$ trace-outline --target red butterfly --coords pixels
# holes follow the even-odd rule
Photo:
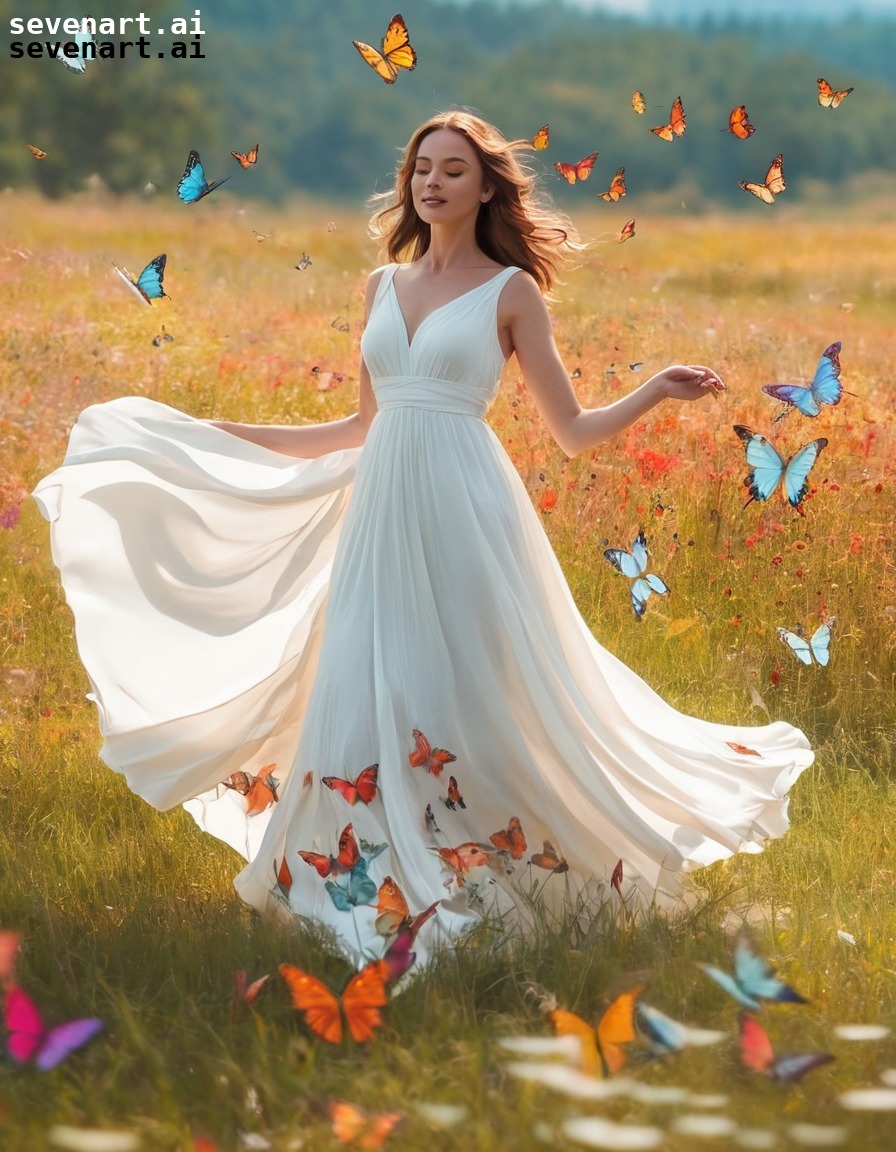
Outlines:
[[[601,198],[607,201],[617,202],[621,198],[626,195],[626,186],[624,176],[625,171],[624,167],[620,167],[616,172],[607,191],[599,194]]]
[[[509,853],[513,859],[521,859],[527,848],[527,843],[518,817],[514,816],[510,819],[507,829],[498,831],[490,835],[490,842],[501,851]]]
[[[292,877],[285,855],[278,869],[276,862],[274,860],[274,869],[277,888],[283,897],[288,899],[292,884]]]
[[[408,755],[409,765],[416,767],[424,767],[426,771],[437,777],[441,775],[445,764],[456,761],[456,756],[450,752],[442,748],[433,749],[425,736],[420,730],[415,728],[412,733],[416,744],[415,749]]]
[[[752,135],[755,131],[755,126],[749,121],[745,106],[741,105],[732,110],[729,116],[729,120],[728,127],[722,131],[728,131],[740,139],[745,139]]]
[[[365,804],[369,804],[376,795],[377,789],[378,764],[372,764],[363,770],[357,777],[353,783],[343,779],[331,776],[322,777],[322,783],[331,789],[340,793],[352,805],[359,799]]]
[[[635,219],[630,219],[624,226],[618,238],[619,242],[622,243],[635,236]]]
[[[565,858],[557,852],[550,841],[544,840],[543,845],[543,851],[539,853],[533,853],[530,857],[530,862],[536,866],[546,869],[553,873],[562,873],[568,871],[569,867]]]
[[[463,797],[460,792],[456,778],[452,774],[449,778],[447,793],[447,797],[444,801],[447,807],[452,810],[456,810],[458,806],[465,809],[466,807]]]
[[[382,1023],[381,1009],[387,1002],[387,974],[383,961],[373,961],[350,979],[341,997],[337,995],[319,979],[290,964],[280,964],[279,970],[287,984],[295,1007],[303,1012],[306,1024],[318,1036],[332,1044],[340,1043],[344,1034],[343,1020],[355,1043],[365,1043],[372,1039],[375,1031]]]
[[[253,1003],[270,977],[268,973],[250,983],[246,970],[238,969],[234,971],[234,999],[249,1004]]]
[[[246,155],[235,151],[231,151],[231,156],[237,160],[242,168],[246,169],[257,162],[259,146],[257,143]]]
[[[257,775],[242,771],[234,773],[223,782],[224,786],[238,792],[247,799],[247,814],[251,815],[263,811],[271,804],[278,800],[276,790],[279,782],[270,775],[277,766],[274,762],[260,769]]]
[[[572,185],[579,181],[587,180],[600,153],[596,151],[574,164],[559,162],[555,162],[554,167],[567,182]]]
[[[680,137],[685,133],[686,119],[681,97],[677,97],[671,106],[670,121],[667,125],[648,129],[649,132],[670,143],[676,136]]]
[[[774,1080],[792,1082],[800,1080],[810,1071],[835,1059],[834,1055],[819,1052],[787,1054],[776,1057],[768,1036],[756,1018],[748,1013],[740,1012],[741,1059],[745,1066]]]
[[[343,830],[339,838],[337,855],[335,857],[309,851],[299,850],[298,855],[307,863],[315,868],[321,877],[326,877],[334,872],[351,870],[361,857],[359,848],[353,832],[353,826],[350,822]]]

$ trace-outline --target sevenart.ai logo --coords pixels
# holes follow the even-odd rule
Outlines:
[[[136,55],[142,58],[204,59],[201,37],[206,34],[202,26],[200,9],[195,9],[192,17],[173,17],[167,25],[159,21],[154,27],[149,17],[142,11],[136,16],[66,18],[58,17],[11,17],[9,23],[11,37],[27,35],[33,38],[29,41],[12,39],[9,57],[37,59],[47,57],[60,60],[73,70],[83,72],[87,61],[97,59],[121,58]],[[115,35],[118,39],[96,39]]]

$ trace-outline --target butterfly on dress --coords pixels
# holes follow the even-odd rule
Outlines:
[[[778,154],[773,160],[766,173],[765,181],[761,183],[745,181],[739,181],[739,186],[752,194],[767,204],[772,204],[776,196],[785,190],[786,186],[783,174],[783,154]]]
[[[799,1081],[812,1070],[832,1061],[836,1058],[832,1054],[818,1052],[775,1055],[769,1037],[756,1018],[747,1012],[741,1012],[739,1016],[741,1059],[744,1066],[773,1080],[790,1083]]]
[[[715,966],[698,962],[699,967],[742,1006],[752,1010],[759,1010],[762,1001],[781,1003],[787,1002],[804,1004],[808,1001],[787,984],[775,976],[772,969],[756,950],[749,932],[743,928],[739,933],[735,942],[733,975]]]
[[[313,263],[308,253],[303,251],[299,263],[295,265],[296,270],[303,271]]]
[[[399,13],[392,17],[382,41],[380,50],[363,42],[353,41],[354,45],[367,64],[388,84],[394,84],[401,68],[410,71],[416,67],[417,58],[416,53],[409,41],[409,35],[406,23]]]
[[[841,368],[839,354],[841,350],[841,342],[837,341],[828,346],[823,353],[812,381],[808,386],[793,384],[768,384],[763,386],[762,391],[789,406],[776,418],[776,422],[794,408],[806,417],[817,417],[821,411],[822,405],[837,406],[843,393],[843,388],[840,379]]]
[[[51,1070],[100,1032],[105,1025],[98,1017],[87,1017],[73,1020],[48,1029],[34,1001],[19,987],[11,984],[4,992],[3,1009],[7,1051],[10,1058],[20,1064],[32,1062],[42,1071]]]
[[[47,152],[32,144],[28,143],[26,146],[34,157],[39,160],[46,158]]]
[[[332,790],[338,792],[349,804],[354,804],[359,800],[365,804],[369,804],[377,794],[377,781],[379,765],[373,764],[362,770],[353,782],[333,776],[322,777],[322,783]]]
[[[315,869],[322,878],[338,872],[350,872],[361,858],[360,850],[353,831],[353,826],[350,822],[342,831],[339,838],[336,857],[306,850],[298,850],[298,856]]]
[[[574,185],[577,181],[584,181],[588,179],[600,152],[595,151],[576,163],[570,163],[559,161],[554,163],[554,167],[557,171],[570,185]]]
[[[368,860],[361,856],[354,864],[343,882],[336,880],[325,880],[325,887],[334,904],[340,911],[347,912],[358,906],[369,905],[377,893],[377,886],[368,874]]]
[[[606,201],[611,202],[618,202],[621,198],[625,196],[627,191],[624,177],[625,171],[624,167],[619,167],[616,172],[607,191],[600,193],[599,196]]]
[[[435,901],[421,913],[411,916],[407,901],[399,886],[390,876],[386,876],[376,893],[377,901],[377,915],[374,922],[375,931],[381,936],[390,937],[404,930],[409,931],[411,945],[422,926],[434,915],[441,900]]]
[[[824,436],[805,445],[786,461],[766,437],[740,425],[733,425],[734,430],[744,444],[747,462],[753,468],[742,481],[750,494],[742,507],[746,507],[754,500],[762,502],[768,500],[779,487],[790,504],[803,516],[802,502],[809,490],[809,472],[828,441]]]
[[[681,98],[677,96],[671,107],[669,124],[648,129],[650,133],[665,141],[670,142],[676,137],[683,136],[686,126],[686,117]]]
[[[611,1003],[595,1028],[575,1013],[559,1008],[553,1009],[547,1013],[558,1036],[575,1036],[581,1042],[581,1069],[589,1075],[607,1078],[618,1073],[626,1062],[625,1046],[636,1039],[634,1024],[634,1009],[641,987],[637,987],[624,993]]]
[[[446,847],[431,850],[436,851],[441,860],[454,872],[456,881],[459,887],[463,887],[467,876],[474,870],[484,867],[493,867],[492,863],[496,854],[490,846],[475,842],[466,842],[454,848]]]
[[[209,183],[205,175],[204,169],[198,151],[190,150],[185,170],[176,188],[177,195],[182,202],[192,204],[203,198],[231,178],[227,177]]]
[[[635,218],[627,221],[620,233],[618,239],[619,243],[623,243],[627,240],[635,236]]]
[[[568,862],[554,847],[550,841],[546,840],[543,843],[543,850],[532,854],[529,859],[533,865],[547,870],[552,873],[563,873],[569,870]]]
[[[381,1010],[387,1002],[387,971],[382,961],[372,961],[351,978],[341,996],[337,995],[322,981],[297,967],[286,963],[279,965],[279,971],[287,985],[295,1008],[302,1012],[307,1025],[315,1035],[332,1044],[340,1044],[346,1031],[358,1045],[369,1042],[382,1022]]]
[[[820,106],[828,108],[836,109],[850,93],[854,91],[854,87],[850,87],[844,90],[835,91],[827,81],[823,78],[817,78],[818,94],[818,102]]]
[[[341,1100],[330,1100],[328,1106],[334,1138],[343,1144],[353,1144],[365,1152],[372,1152],[381,1147],[404,1118],[405,1114],[401,1111],[369,1113],[353,1103]]]
[[[278,866],[275,859],[273,866],[276,880],[276,890],[275,895],[278,893],[284,900],[288,901],[293,879],[285,855]]]
[[[664,581],[658,576],[652,573],[645,574],[648,558],[647,542],[643,530],[640,530],[632,545],[631,552],[621,549],[606,549],[603,554],[616,570],[633,581],[630,591],[632,604],[636,616],[640,621],[646,610],[647,602],[652,592],[662,595],[667,594],[669,590]]]
[[[424,811],[424,819],[427,830],[436,833],[441,833],[441,830],[438,825],[433,811],[431,803],[428,803]]]
[[[145,303],[151,306],[153,299],[170,298],[163,288],[163,280],[168,256],[164,253],[150,261],[135,280],[127,269],[113,265],[114,269],[128,287]]]
[[[443,798],[446,806],[451,810],[457,810],[457,808],[467,808],[462,796],[456,779],[453,775],[449,777],[447,792],[447,796]]]
[[[409,764],[413,767],[423,767],[429,774],[440,777],[445,765],[456,760],[456,755],[442,748],[433,749],[428,739],[420,730],[415,728],[412,732],[415,743],[415,748],[408,756]]]
[[[536,133],[532,140],[532,147],[536,150],[543,150],[548,147],[550,136],[548,124],[544,124]]]
[[[489,837],[490,842],[501,852],[509,854],[512,859],[518,860],[523,857],[527,849],[527,843],[519,818],[513,815],[510,820],[506,829],[499,830],[493,833]]]
[[[748,139],[755,131],[755,126],[749,121],[747,112],[744,105],[740,105],[732,110],[729,116],[728,126],[721,131],[728,132],[739,139]]]
[[[234,790],[247,799],[247,815],[252,815],[264,811],[273,803],[277,802],[278,798],[276,790],[279,782],[271,775],[277,764],[272,763],[260,768],[257,775],[244,771],[236,772],[222,782],[225,788]]]
[[[232,150],[230,154],[233,158],[237,160],[240,165],[243,169],[247,169],[252,165],[257,164],[259,146],[257,143],[248,153],[244,154]]]
[[[623,859],[620,858],[615,865],[611,875],[610,884],[622,901],[625,901],[622,891],[622,884],[624,877],[624,868]]]
[[[66,55],[64,51],[60,51],[57,57],[67,69],[78,74],[84,74],[88,57],[95,59],[96,53],[96,43],[92,33],[86,30],[85,24],[89,17],[84,17],[80,30],[74,35],[74,40],[66,43],[74,43],[77,47],[77,53],[71,56]],[[86,48],[91,44],[95,47],[92,54],[87,53]]]
[[[824,667],[828,665],[830,658],[830,646],[832,635],[832,630],[836,622],[836,618],[832,616],[824,620],[808,640],[799,634],[781,627],[777,629],[778,638],[789,647],[800,662],[809,667],[814,663]]]
[[[645,113],[646,107],[646,101],[644,95],[640,90],[636,90],[633,94],[631,100],[631,105],[635,113],[640,115]]]

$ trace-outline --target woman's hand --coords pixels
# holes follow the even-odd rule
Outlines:
[[[709,393],[716,399],[719,393],[725,391],[725,384],[713,370],[705,366],[693,365],[672,365],[657,373],[653,379],[661,388],[666,398],[682,400],[697,400]]]

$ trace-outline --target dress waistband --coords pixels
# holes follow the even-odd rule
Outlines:
[[[379,377],[372,383],[379,410],[400,407],[415,407],[484,419],[491,399],[483,395],[481,391],[455,381],[411,375]]]

